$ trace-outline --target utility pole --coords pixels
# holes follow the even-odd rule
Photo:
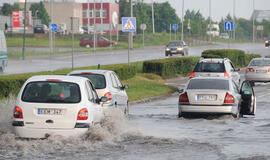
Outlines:
[[[212,36],[211,33],[212,35],[211,30],[211,0],[209,0],[209,21],[210,19],[209,26],[210,31],[209,34],[210,32],[209,37],[210,43],[211,41]]]
[[[182,0],[182,24],[181,37],[181,41],[183,41],[184,37],[184,31],[183,33],[184,25],[184,19],[183,21],[184,17],[184,0]]]
[[[89,34],[90,21],[89,17],[90,19],[89,12],[89,7],[90,3],[89,5],[90,1],[89,3],[90,0],[88,0],[87,7],[87,33]]]
[[[51,58],[53,51],[53,32],[51,28],[49,26],[50,30],[49,32],[50,42],[50,58]],[[53,0],[50,0],[50,11],[51,21],[51,25],[53,22]]]
[[[74,17],[71,17],[71,24],[72,38],[72,71],[74,67]]]
[[[152,0],[152,22],[153,34],[155,33],[155,27],[154,14],[154,0]]]
[[[235,7],[236,3],[235,5],[236,1],[234,0],[233,1],[233,21],[235,25],[236,23],[235,11]],[[236,33],[235,29],[237,28],[234,28],[233,31],[233,35],[234,41],[236,38]],[[233,25],[233,27],[234,27],[234,26]]]
[[[255,0],[253,0],[253,44],[255,41]]]
[[[24,7],[24,28],[23,41],[22,56],[23,61],[25,58],[25,36],[26,32],[25,34],[26,30],[26,6],[27,0],[25,0]]]
[[[93,13],[94,17],[94,53],[96,50],[96,0],[94,0],[94,15]]]
[[[101,2],[101,6],[100,11],[101,11],[100,13],[101,23],[102,26],[103,22],[103,4],[102,0],[101,0],[100,4]],[[103,35],[103,30],[101,26],[101,32]]]
[[[133,50],[133,32],[129,33],[131,34],[130,39],[130,43],[131,41],[130,46]],[[131,0],[130,0],[131,2],[131,17],[133,17],[133,3],[132,5],[133,1]]]

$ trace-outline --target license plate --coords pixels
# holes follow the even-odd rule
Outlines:
[[[62,115],[63,114],[63,110],[61,109],[51,109],[39,108],[38,110],[38,114],[41,115]]]
[[[171,51],[172,53],[176,53],[176,51]]]
[[[197,96],[197,100],[206,101],[213,101],[217,100],[217,95],[202,95],[198,94]]]
[[[268,71],[266,70],[258,70],[255,72],[262,73],[266,73]]]

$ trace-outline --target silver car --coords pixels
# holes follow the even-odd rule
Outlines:
[[[234,67],[231,61],[227,58],[221,59],[223,58],[209,58],[203,59],[203,58],[199,60],[195,66],[193,71],[190,75],[190,78],[197,77],[223,77],[230,78],[238,85],[240,85],[240,74],[236,71],[240,71],[240,69]]]
[[[245,73],[245,79],[251,81],[251,82],[254,86],[254,82],[269,82],[270,80],[270,58],[255,58],[251,60],[249,64],[246,68]]]
[[[122,85],[122,84],[119,78],[115,72],[107,70],[76,70],[78,71],[73,71],[68,74],[69,75],[76,76],[80,76],[88,78],[93,84],[99,97],[100,97],[104,96],[108,98],[108,102],[102,103],[102,105],[105,110],[112,107],[117,107],[122,110],[125,114],[128,114],[129,110],[128,105],[128,97],[126,92],[125,89],[130,87],[127,85]]]
[[[237,118],[243,115],[255,115],[256,109],[256,98],[252,87],[249,81],[244,81],[239,89],[238,85],[229,78],[213,77],[196,77],[189,80],[186,85],[186,88],[180,91],[178,106],[178,117],[181,117],[191,113],[210,114],[231,114],[232,116]]]

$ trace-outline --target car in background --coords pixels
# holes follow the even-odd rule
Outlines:
[[[270,44],[270,35],[267,40],[265,42],[265,48],[269,48]]]
[[[44,24],[37,24],[39,25],[35,25],[34,28],[34,33],[44,33],[42,34],[48,33],[48,27]]]
[[[240,76],[238,72],[236,71],[240,71],[240,69],[236,69],[233,65],[231,61],[227,58],[205,58],[201,58],[196,64],[191,74],[190,73],[190,78],[197,77],[222,77],[231,78],[236,84],[240,85]]]
[[[96,46],[103,47],[110,46],[114,46],[112,45],[118,44],[114,41],[109,40],[106,38],[101,36],[97,36],[96,39]],[[88,37],[82,37],[80,40],[79,45],[82,47],[87,47],[85,48],[93,47],[94,45],[94,37],[92,36]]]
[[[68,33],[67,27],[65,23],[60,23],[59,25],[58,23],[58,28],[56,32],[58,34],[65,35],[69,34]]]
[[[178,106],[178,117],[185,116],[189,114],[230,114],[237,119],[243,115],[255,115],[256,109],[256,97],[252,87],[249,81],[244,81],[239,89],[238,85],[233,81],[229,78],[219,77],[196,77],[191,79],[187,82],[186,87],[180,91]]]
[[[270,82],[270,58],[253,58],[250,62],[248,66],[246,67],[245,72],[245,79],[250,81],[253,84],[251,85],[255,85],[255,82]]]
[[[170,41],[166,47],[165,50],[165,56],[169,56],[168,55],[172,56],[174,54],[182,54],[182,56],[188,56],[189,47],[188,47],[184,41]]]
[[[102,103],[102,105],[105,109],[115,107],[113,108],[118,108],[122,110],[125,114],[129,114],[128,98],[127,94],[125,90],[125,89],[130,87],[127,85],[122,85],[120,79],[114,71],[104,70],[76,70],[78,71],[73,71],[68,74],[68,75],[75,76],[79,76],[88,78],[93,84],[94,85],[98,95],[100,97],[104,96],[108,98],[108,102]]]
[[[101,107],[100,102],[106,102],[107,98],[105,97],[98,98],[97,94],[91,82],[87,78],[67,76],[51,75],[45,76],[34,76],[30,78],[25,82],[20,91],[17,98],[16,105],[13,112],[13,122],[12,124],[15,130],[16,135],[23,138],[46,138],[52,135],[60,135],[65,137],[74,136],[80,136],[87,132],[90,126],[101,121],[104,117],[103,108]]]
[[[4,71],[7,66],[8,61],[7,48],[6,40],[5,35],[3,30],[0,30],[0,73],[4,72]]]
[[[219,36],[220,38],[225,39],[229,39],[229,34],[227,33],[221,33]]]

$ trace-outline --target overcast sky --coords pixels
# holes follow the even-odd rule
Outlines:
[[[212,7],[211,12],[211,16],[214,21],[218,21],[223,17],[225,17],[229,12],[232,16],[233,14],[233,0],[211,0],[211,5]],[[235,8],[236,6],[236,11],[235,13],[236,17],[242,17],[248,19],[250,18],[253,10],[253,0],[235,0],[236,3]],[[209,0],[185,0],[185,8],[184,10],[190,9],[190,10],[194,9],[197,11],[198,9],[202,13],[204,17],[208,17],[209,15]],[[255,0],[255,9],[258,10],[270,10],[270,0]],[[181,18],[182,8],[182,0],[168,0],[170,4],[175,8],[179,17]],[[10,2],[15,1],[19,1],[17,0],[0,0],[0,3]],[[87,2],[87,0],[74,0],[72,1],[80,2]],[[168,1],[166,0],[154,0],[154,2],[163,2]],[[106,1],[113,2],[116,0],[102,0],[104,3]],[[27,0],[27,2],[40,1],[38,0]],[[144,2],[150,2],[153,0],[144,0]],[[101,0],[96,0],[96,2],[100,2]],[[90,0],[91,3],[95,0]],[[67,1],[71,1],[72,0],[65,0]],[[132,0],[135,1],[137,0]]]

